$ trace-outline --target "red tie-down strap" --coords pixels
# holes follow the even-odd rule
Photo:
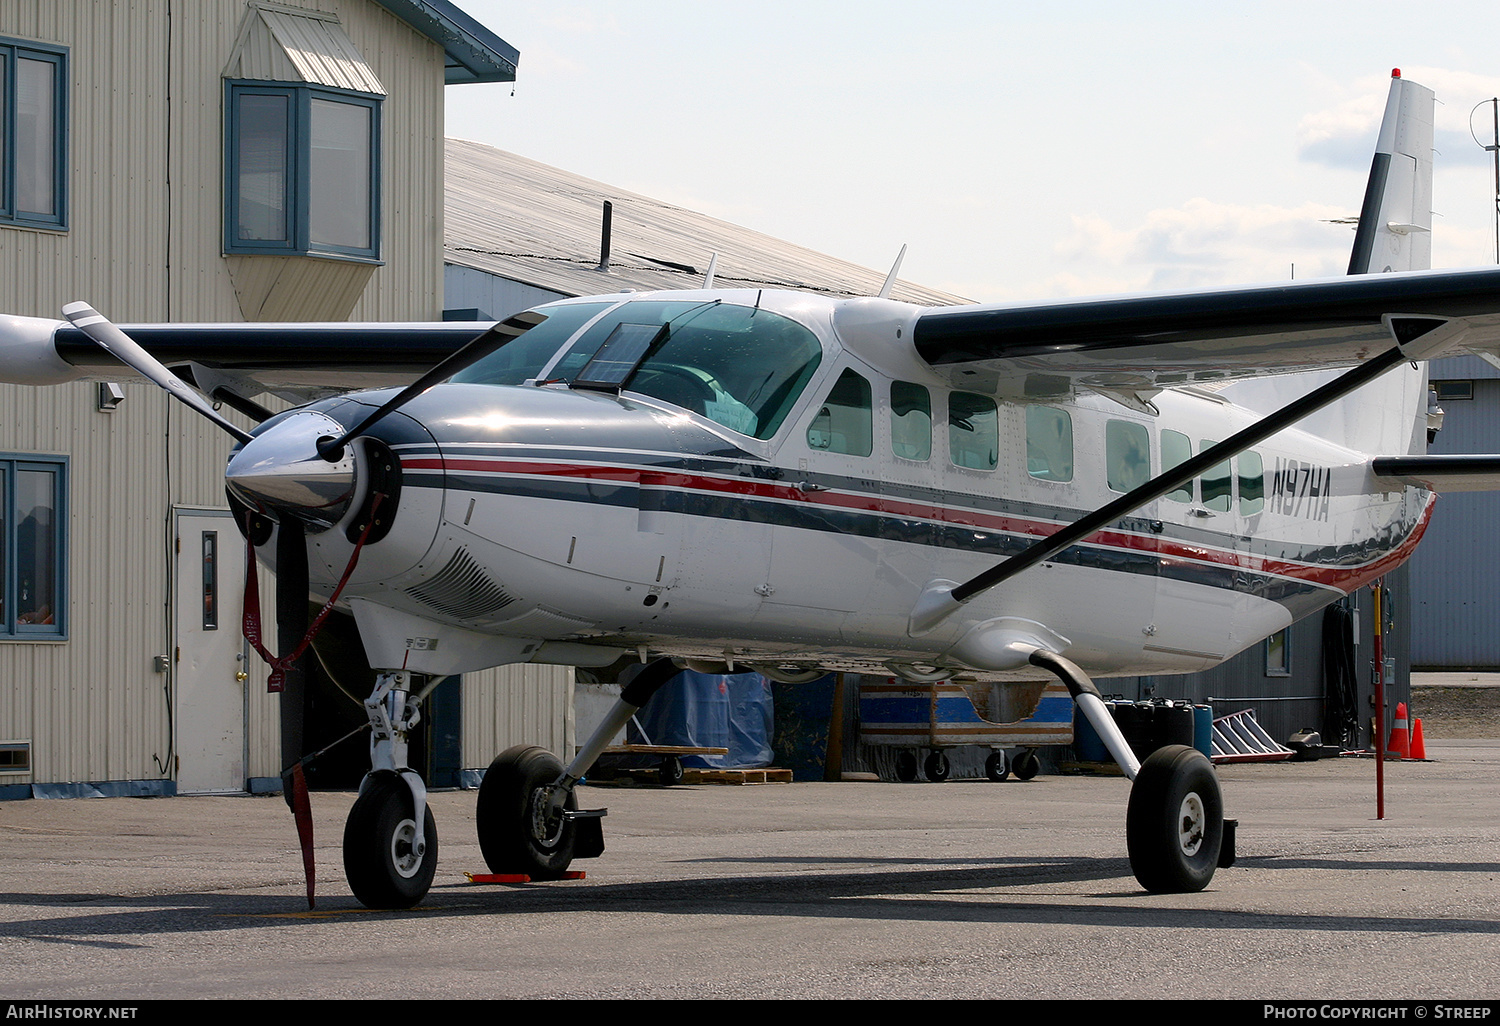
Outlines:
[[[259,614],[260,606],[258,580],[254,543],[249,539],[247,530],[247,561],[246,582],[243,611],[243,634],[255,650],[271,668],[267,683],[268,693],[280,693],[283,689],[286,672],[305,651],[329,615],[357,565],[361,551],[375,522],[375,515],[386,494],[378,492],[373,495],[368,521],[357,542],[347,566],[331,596],[310,625],[304,637],[289,653],[279,657],[272,655],[263,643]]]

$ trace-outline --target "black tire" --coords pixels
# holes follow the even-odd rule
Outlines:
[[[661,786],[674,786],[681,783],[684,778],[684,770],[681,760],[675,755],[667,755],[662,759],[659,769],[659,782]]]
[[[933,782],[941,783],[949,779],[951,768],[949,761],[941,751],[934,751],[929,754],[924,763],[924,770],[928,779]]]
[[[1010,774],[1010,768],[1003,751],[995,751],[988,756],[985,763],[985,776],[991,781],[998,782],[1006,780]]]
[[[1040,771],[1041,767],[1040,759],[1036,752],[1028,749],[1024,751],[1012,760],[1012,771],[1019,780],[1027,781],[1036,777]]]
[[[541,880],[557,878],[566,871],[573,858],[575,826],[568,820],[548,834],[539,814],[540,789],[556,780],[563,769],[558,758],[538,746],[515,746],[495,757],[482,779],[476,806],[477,833],[483,856],[492,874],[520,874]],[[570,791],[564,808],[576,810],[576,797]]]
[[[412,850],[411,842],[415,835],[412,795],[400,778],[387,774],[372,780],[351,808],[344,832],[343,853],[346,877],[355,896],[364,906],[375,909],[405,909],[416,905],[427,895],[434,877],[438,853],[438,837],[430,808],[424,809],[425,850],[419,854]]]
[[[1154,893],[1188,893],[1203,890],[1213,878],[1223,838],[1222,796],[1211,761],[1190,746],[1174,745],[1159,749],[1146,759],[1132,787],[1127,816],[1127,845],[1132,871],[1142,887]]]
[[[898,780],[905,782],[911,782],[916,780],[918,775],[918,761],[915,753],[908,750],[903,750],[896,753],[895,764],[895,772]]]

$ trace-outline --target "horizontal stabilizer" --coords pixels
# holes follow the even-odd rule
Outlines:
[[[1376,457],[1372,462],[1372,470],[1378,482],[1390,482],[1394,487],[1417,486],[1438,492],[1455,492],[1500,490],[1500,454],[1458,455],[1412,455]]]

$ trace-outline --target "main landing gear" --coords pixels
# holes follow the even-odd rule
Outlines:
[[[566,769],[554,755],[536,746],[516,746],[502,753],[490,764],[481,785],[476,812],[478,836],[484,858],[492,873],[558,880],[575,859],[598,857],[604,849],[601,820],[608,810],[577,810],[575,788],[614,735],[678,669],[667,659],[647,665],[626,687],[606,717]],[[436,684],[437,678],[415,693],[409,671],[380,672],[373,694],[364,702],[371,727],[371,767],[346,823],[343,854],[347,879],[358,901],[370,908],[411,908],[425,897],[434,879],[438,850],[437,832],[421,777],[407,765],[409,732],[420,722],[420,703]]]
[[[1144,888],[1155,893],[1190,893],[1206,888],[1218,867],[1232,865],[1234,821],[1224,821],[1221,791],[1210,760],[1193,748],[1175,744],[1158,750],[1139,763],[1089,678],[1071,661],[1039,649],[1032,652],[1030,662],[1055,674],[1068,688],[1075,701],[1133,785],[1127,812],[1127,848],[1133,873]]]

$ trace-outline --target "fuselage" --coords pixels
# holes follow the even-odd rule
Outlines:
[[[908,345],[917,308],[879,300],[844,301],[755,290],[593,298],[550,307],[551,337],[535,328],[487,361],[424,394],[371,430],[399,459],[403,487],[391,533],[364,550],[346,592],[373,664],[449,673],[510,661],[606,662],[630,650],[791,671],[816,667],[911,675],[1036,676],[994,660],[976,639],[997,624],[1018,624],[1094,674],[1170,674],[1205,669],[1400,564],[1416,544],[1432,507],[1427,491],[1378,491],[1364,453],[1291,429],[988,593],[925,633],[911,630],[912,603],[930,581],[963,581],[1258,418],[1206,390],[1167,390],[1134,405],[1087,393],[1013,401],[997,383],[935,373]],[[313,586],[329,589],[353,551],[343,530],[311,535]],[[387,395],[372,392],[314,404],[325,415],[350,425]]]

